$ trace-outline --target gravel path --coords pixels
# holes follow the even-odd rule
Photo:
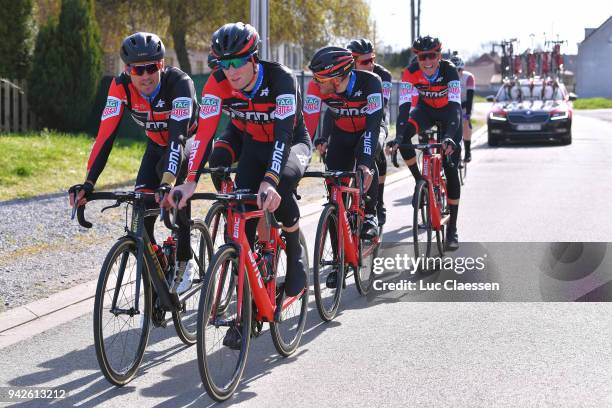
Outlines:
[[[69,220],[71,213],[66,196],[54,196],[15,201],[0,202],[0,217],[3,221],[0,225],[0,311],[20,306],[45,297],[75,285],[96,279],[105,256],[118,237],[124,235],[124,211],[117,208],[100,214],[100,208],[111,203],[97,201],[89,204],[86,212],[87,218],[95,225],[89,230],[80,227],[76,221]],[[315,178],[302,180],[298,191],[302,198],[300,202],[303,205],[325,197],[321,182]],[[207,208],[206,204],[200,202],[194,209],[194,216],[204,218]],[[314,160],[309,170],[322,169],[321,164]],[[157,227],[156,234],[160,239],[163,234],[164,228]],[[127,186],[116,190],[128,190],[131,186]]]

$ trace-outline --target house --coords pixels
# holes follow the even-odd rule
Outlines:
[[[486,53],[474,60],[466,63],[465,70],[470,72],[474,75],[476,83],[475,93],[478,95],[485,96],[492,94],[494,94],[501,83],[501,72],[500,57],[495,53],[490,54]]]
[[[585,28],[585,39],[578,46],[578,54],[576,66],[576,92],[580,98],[589,97],[603,97],[612,98],[612,71],[610,68],[612,65],[612,15],[602,25],[597,28]]]

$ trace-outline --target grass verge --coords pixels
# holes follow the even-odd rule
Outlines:
[[[34,133],[18,134],[0,134],[0,200],[9,200],[65,191],[72,185],[82,182],[85,178],[87,162],[94,138],[86,134],[71,134],[43,131]],[[135,178],[145,147],[145,141],[117,138],[104,171],[98,180],[97,187],[102,189],[106,186],[128,183]]]
[[[577,99],[573,104],[574,109],[582,110],[583,109],[607,109],[612,108],[612,99],[606,98],[587,98],[583,99]]]

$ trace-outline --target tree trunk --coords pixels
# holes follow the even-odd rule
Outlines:
[[[188,51],[186,45],[186,31],[181,28],[171,27],[175,50],[177,57],[179,63],[180,69],[189,75],[192,73],[191,67],[188,55]]]

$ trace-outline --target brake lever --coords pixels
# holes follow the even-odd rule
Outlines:
[[[105,207],[101,210],[101,214],[102,213],[109,209],[119,207],[121,203],[118,200],[115,204]]]

